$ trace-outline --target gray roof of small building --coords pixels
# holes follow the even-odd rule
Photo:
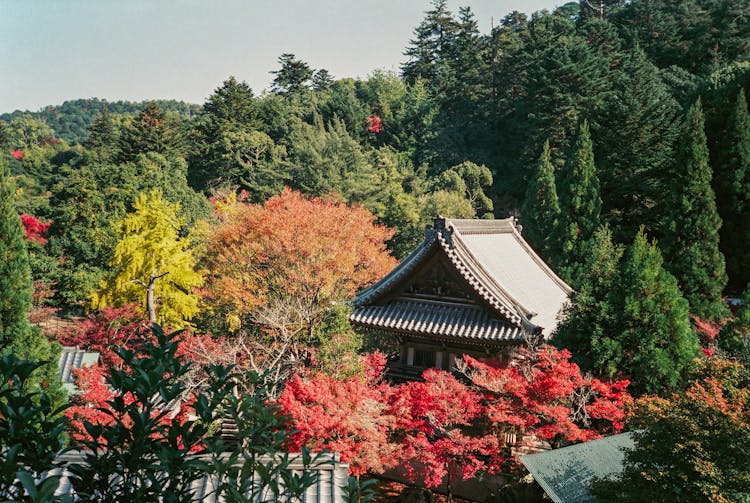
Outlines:
[[[634,440],[630,432],[608,437],[549,451],[522,456],[520,460],[554,503],[595,503],[596,499],[590,492],[590,484],[594,478],[609,478],[622,472],[626,449],[634,448]]]
[[[317,472],[317,481],[306,490],[301,500],[304,503],[342,503],[346,500],[345,489],[348,485],[348,464],[341,462],[337,453],[312,454],[313,462],[305,468],[300,454],[289,454],[289,461],[288,468],[294,475],[301,475],[305,470]],[[71,473],[66,469],[66,465],[74,463],[78,464],[85,462],[85,453],[80,451],[71,451],[60,456],[57,460],[62,466],[43,474],[41,478],[46,478],[50,476],[61,476],[60,482],[55,493],[56,496],[76,496],[70,480]],[[213,477],[204,477],[192,482],[191,487],[194,496],[193,500],[210,503],[222,503],[226,499],[217,497],[214,493],[219,481]],[[275,460],[269,456],[260,456],[255,460],[259,464],[266,465]],[[268,494],[258,495],[258,501],[277,501],[269,490]],[[260,476],[256,471],[253,478],[260,484]],[[283,480],[278,481],[283,487]],[[280,498],[278,501],[287,501]]]
[[[69,393],[73,393],[76,391],[75,380],[73,372],[74,369],[79,369],[83,367],[95,365],[99,360],[100,354],[97,352],[90,352],[83,350],[76,346],[63,346],[59,360],[59,371],[61,380],[64,386]]]
[[[435,219],[434,225],[427,230],[425,240],[391,272],[375,284],[360,292],[354,300],[355,312],[352,321],[367,315],[364,308],[370,306],[398,290],[399,285],[428,260],[436,252],[443,253],[472,290],[474,295],[493,310],[498,319],[506,320],[513,326],[531,331],[540,331],[545,338],[549,338],[555,329],[564,306],[572,289],[553,272],[525,241],[516,227],[514,219],[492,220],[472,220],[438,218]]]

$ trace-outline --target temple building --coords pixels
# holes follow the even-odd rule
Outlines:
[[[455,359],[463,354],[507,358],[529,335],[548,339],[555,329],[571,291],[570,287],[551,270],[522,237],[514,219],[492,220],[463,220],[438,217],[426,231],[425,240],[392,271],[378,282],[359,293],[353,301],[354,311],[350,318],[353,326],[395,343],[400,347],[400,360],[390,363],[390,376],[396,379],[410,379],[418,377],[425,368],[453,370]]]

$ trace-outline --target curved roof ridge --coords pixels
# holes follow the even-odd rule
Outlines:
[[[550,335],[557,324],[562,307],[572,290],[541,258],[522,237],[513,218],[497,220],[471,220],[437,217],[432,226],[426,229],[424,241],[387,275],[369,287],[361,291],[351,302],[356,307],[372,304],[395,291],[412,274],[426,263],[436,253],[443,253],[454,272],[460,276],[474,295],[500,316],[516,326],[526,326],[533,330],[541,329],[545,336]]]
[[[514,218],[492,221],[484,220],[436,219],[436,227],[444,228],[451,232],[453,240],[452,245],[461,256],[458,260],[470,267],[477,280],[496,297],[505,299],[505,303],[514,306],[519,317],[532,325],[543,328],[545,335],[550,335],[556,325],[563,305],[572,290],[542,259],[525,240],[520,233]]]

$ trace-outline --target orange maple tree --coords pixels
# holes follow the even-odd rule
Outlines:
[[[263,206],[238,202],[217,204],[221,223],[209,236],[207,253],[203,264],[208,272],[206,287],[201,292],[206,303],[223,314],[230,329],[235,330],[249,322],[267,330],[297,332],[311,328],[320,321],[322,314],[335,302],[352,296],[356,291],[386,274],[397,263],[386,250],[386,241],[393,235],[393,231],[375,223],[375,217],[363,207],[347,205],[334,199],[308,198],[296,191],[285,189],[281,194],[268,200]]]

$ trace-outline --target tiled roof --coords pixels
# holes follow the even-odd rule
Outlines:
[[[382,329],[420,335],[427,335],[482,340],[505,341],[521,339],[522,335],[520,328],[493,316],[490,311],[477,306],[445,303],[401,298],[396,298],[383,305],[360,306],[356,308],[350,319],[356,325],[373,329]]]
[[[300,476],[305,470],[318,473],[316,482],[305,491],[301,501],[309,503],[342,503],[346,500],[345,489],[348,483],[348,464],[341,462],[338,454],[323,453],[313,455],[312,464],[305,467],[299,454],[288,454],[289,460],[288,469],[291,473]],[[58,488],[55,492],[55,496],[75,495],[70,479],[71,473],[65,467],[70,464],[80,464],[85,462],[84,453],[75,450],[62,455],[57,460],[63,467],[54,469],[42,475],[42,477],[57,476],[61,477]],[[205,477],[191,482],[191,489],[194,495],[193,501],[200,501],[212,503],[225,502],[225,498],[217,498],[214,493],[219,481],[216,477]],[[275,499],[269,490],[261,495],[255,495],[258,501],[289,501],[285,498]],[[256,460],[259,465],[267,465],[275,460],[269,456],[259,456]],[[261,476],[257,470],[253,475],[254,480],[260,483]],[[276,459],[282,460],[284,455],[280,453]],[[278,481],[283,488],[283,476]],[[210,462],[209,456],[197,456],[204,457]]]
[[[444,253],[478,298],[487,303],[495,312],[498,318],[504,319],[518,328],[525,326],[531,331],[540,330],[545,337],[549,337],[556,327],[559,316],[571,291],[570,287],[552,271],[525,241],[516,227],[514,219],[494,220],[467,220],[436,218],[432,228],[427,230],[425,240],[403,261],[391,272],[375,284],[359,293],[352,303],[358,310],[366,306],[374,306],[378,301],[395,292],[403,280],[437,251]]]

